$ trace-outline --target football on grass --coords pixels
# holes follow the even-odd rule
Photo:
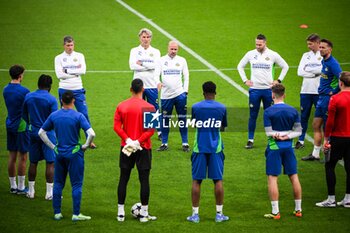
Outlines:
[[[140,217],[141,207],[141,203],[136,203],[132,206],[131,210],[131,213],[134,218],[138,218]]]

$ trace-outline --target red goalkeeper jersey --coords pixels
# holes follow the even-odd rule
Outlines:
[[[331,97],[328,108],[328,117],[326,125],[325,133],[325,137],[335,136],[336,137],[350,137],[350,91],[343,91]]]
[[[142,99],[136,97],[132,97],[120,103],[117,107],[114,118],[114,130],[121,138],[121,146],[126,146],[125,140],[128,138],[139,141],[141,146],[146,149],[151,149],[151,141],[150,139],[154,132],[154,129],[145,129],[143,126],[144,121],[143,116],[144,112],[155,112],[155,107]]]

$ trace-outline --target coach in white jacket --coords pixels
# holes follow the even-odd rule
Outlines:
[[[316,34],[312,34],[307,37],[306,41],[309,51],[303,54],[298,67],[297,75],[303,78],[300,94],[300,108],[301,116],[302,134],[299,139],[295,146],[295,149],[299,149],[304,147],[304,142],[305,136],[308,126],[308,122],[312,107],[313,104],[315,108],[319,97],[318,93],[318,89],[320,82],[320,77],[322,69],[322,57],[319,51],[320,37]]]
[[[272,105],[272,94],[271,89],[272,85],[279,83],[283,80],[289,68],[288,64],[285,61],[278,53],[267,48],[266,43],[266,37],[260,33],[256,38],[255,43],[256,49],[247,52],[239,63],[237,68],[242,80],[249,88],[249,104],[250,114],[248,126],[248,141],[245,147],[247,149],[253,148],[254,136],[256,125],[256,120],[258,116],[261,100],[265,109]],[[282,70],[277,80],[274,80],[275,64],[279,65],[282,69]],[[248,62],[250,63],[251,79],[249,80],[246,76],[244,68]]]
[[[171,125],[169,121],[172,114],[173,107],[175,106],[179,122],[184,121],[184,128],[179,125],[179,129],[182,140],[182,150],[186,152],[190,151],[188,143],[188,130],[186,126],[187,102],[187,97],[189,85],[189,73],[186,59],[177,55],[179,47],[177,41],[170,41],[168,45],[168,54],[160,58],[159,69],[162,83],[161,96],[161,110],[163,114],[162,137],[162,145],[156,150],[161,151],[168,150],[168,137]]]

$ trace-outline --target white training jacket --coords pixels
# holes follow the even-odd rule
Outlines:
[[[308,52],[304,53],[300,61],[297,74],[302,77],[303,77],[303,80],[300,93],[303,94],[318,94],[318,89],[320,82],[320,77],[322,69],[322,56],[321,56],[319,51],[318,50],[315,54],[312,50]]]
[[[251,81],[253,82],[253,86],[250,88],[257,89],[266,89],[271,88],[272,83],[274,79],[275,64],[279,65],[282,69],[278,80],[282,81],[286,75],[289,68],[288,64],[285,61],[278,53],[271,50],[266,47],[265,51],[262,54],[255,49],[247,52],[243,58],[242,58],[237,67],[239,73],[243,82],[246,82],[248,79],[245,73],[244,68],[248,62],[250,63],[251,75]]]
[[[84,55],[81,53],[73,51],[71,54],[67,54],[64,50],[64,52],[60,54],[55,57],[55,71],[56,75],[59,80],[59,88],[70,90],[79,90],[83,88],[81,76],[86,73],[86,65]],[[66,73],[63,71],[66,70]]]
[[[189,72],[187,63],[186,59],[182,57],[177,55],[173,59],[168,55],[164,55],[166,56],[161,57],[159,65],[162,85],[161,94],[161,99],[171,99],[176,97],[185,92],[188,92],[189,84]]]
[[[157,49],[150,46],[145,50],[140,44],[138,47],[132,48],[130,52],[129,63],[130,68],[134,73],[133,79],[139,78],[143,81],[145,89],[152,88],[157,88],[157,85],[160,83],[159,76],[156,75],[157,62],[159,62],[160,56],[160,51]],[[138,65],[136,62],[141,61],[143,65]]]

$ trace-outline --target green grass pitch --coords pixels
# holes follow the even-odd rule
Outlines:
[[[83,78],[92,125],[97,135],[95,142],[99,149],[85,153],[85,176],[83,190],[82,213],[92,216],[92,220],[87,222],[71,223],[72,207],[69,180],[64,191],[62,212],[65,218],[57,223],[53,219],[52,203],[44,200],[45,191],[44,164],[40,162],[36,182],[36,197],[33,201],[22,196],[10,195],[7,172],[7,160],[5,122],[6,113],[3,98],[0,98],[0,222],[1,232],[149,232],[350,232],[350,211],[344,208],[322,209],[315,207],[315,202],[323,200],[326,196],[324,165],[320,163],[298,162],[303,194],[303,219],[297,219],[291,215],[294,205],[291,187],[287,177],[280,176],[280,209],[282,217],[280,221],[265,220],[262,215],[271,211],[267,192],[264,151],[266,144],[266,138],[261,126],[262,118],[257,119],[260,130],[256,133],[255,150],[244,150],[247,136],[247,114],[241,114],[242,109],[248,110],[248,98],[212,71],[198,71],[209,69],[197,59],[181,48],[179,54],[187,59],[190,71],[190,87],[188,99],[188,107],[202,99],[201,84],[210,79],[217,84],[217,99],[231,109],[232,119],[229,123],[232,130],[223,134],[226,155],[224,181],[225,195],[224,212],[232,219],[222,224],[214,223],[215,207],[212,182],[208,180],[203,181],[200,208],[201,221],[198,225],[186,222],[186,217],[191,214],[191,202],[190,198],[191,178],[190,154],[182,153],[179,133],[172,130],[169,143],[170,150],[161,154],[154,150],[151,183],[150,213],[158,217],[157,221],[141,225],[128,214],[124,223],[117,222],[117,187],[119,175],[118,158],[120,140],[113,130],[113,116],[117,104],[130,96],[129,89],[132,74],[128,72],[91,72],[96,71],[128,71],[129,50],[139,44],[137,34],[140,28],[149,27],[154,33],[152,45],[161,50],[162,55],[166,53],[168,38],[151,26],[113,0],[35,0],[0,0],[0,84],[1,90],[9,81],[8,68],[13,64],[23,64],[27,70],[23,84],[32,91],[36,90],[37,77],[44,72],[54,77],[53,95],[57,96],[57,80],[53,72],[54,57],[63,51],[62,36],[69,34],[75,38],[77,51],[85,54],[88,72]],[[287,89],[287,103],[298,107],[301,78],[296,76],[296,69],[302,54],[307,50],[305,40],[308,34],[316,32],[334,42],[333,54],[341,64],[343,70],[350,70],[349,27],[348,11],[350,4],[347,0],[321,1],[272,1],[180,0],[176,1],[164,0],[128,0],[124,1],[175,37],[229,77],[245,88],[235,68],[244,54],[254,48],[254,37],[261,32],[267,36],[269,48],[278,52],[291,67],[284,81]],[[126,210],[139,200],[139,186],[135,169],[128,187]],[[343,197],[345,190],[345,174],[343,166],[337,166],[337,201]],[[312,144],[306,141],[306,148],[296,152],[298,159],[312,151]],[[161,144],[153,137],[153,148]],[[189,139],[192,145],[194,134],[190,130]],[[303,23],[310,27],[306,29],[298,28]]]

